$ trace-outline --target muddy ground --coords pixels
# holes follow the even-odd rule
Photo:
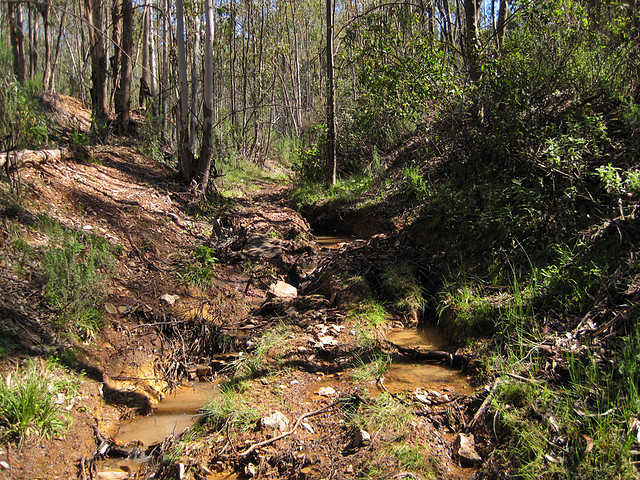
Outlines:
[[[352,478],[471,478],[474,465],[453,447],[459,433],[476,433],[476,451],[484,459],[490,452],[489,438],[480,423],[472,429],[469,425],[487,393],[480,387],[462,387],[415,377],[406,386],[385,384],[385,378],[354,376],[372,358],[375,349],[388,353],[397,365],[417,366],[446,363],[472,376],[473,360],[449,345],[450,353],[430,354],[420,350],[396,348],[383,340],[389,327],[376,329],[376,347],[366,348],[358,341],[360,325],[349,317],[362,299],[359,287],[344,278],[377,276],[377,265],[412,258],[427,265],[429,255],[405,240],[401,231],[366,231],[367,240],[355,240],[329,247],[321,246],[306,220],[289,206],[286,184],[263,184],[249,194],[205,210],[171,168],[148,159],[131,146],[86,147],[58,160],[29,164],[13,173],[13,187],[3,178],[1,185],[0,284],[3,331],[19,341],[20,347],[3,359],[3,371],[8,371],[28,356],[57,356],[77,372],[84,372],[80,394],[69,409],[73,420],[68,434],[55,438],[30,437],[22,443],[6,441],[0,448],[0,478],[22,479],[87,478],[236,478]],[[14,240],[23,239],[35,248],[43,244],[37,226],[42,213],[70,228],[104,237],[118,253],[115,267],[108,275],[103,328],[99,334],[70,337],[50,326],[53,313],[43,300],[43,271],[27,276],[14,268],[19,262]],[[199,429],[200,435],[169,438],[149,466],[136,473],[127,466],[100,473],[99,446],[108,444],[112,452],[130,452],[131,446],[117,444],[117,427],[133,416],[149,413],[171,390],[186,381],[231,383],[259,419],[281,411],[289,424],[271,429],[258,427],[242,430],[228,423],[221,429],[209,424]],[[252,374],[229,368],[252,356],[265,333],[286,332],[269,348]],[[208,283],[197,285],[187,279],[197,251],[215,258]],[[354,412],[392,411],[388,421],[359,423],[371,427],[364,439],[349,417]],[[297,287],[297,298],[282,298],[268,291],[278,281]],[[413,326],[417,317],[409,315],[391,319],[388,326]],[[404,421],[394,425],[394,410],[407,413]],[[261,446],[255,445],[281,434],[283,438]]]

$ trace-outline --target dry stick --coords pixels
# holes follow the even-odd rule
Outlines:
[[[477,422],[487,409],[492,398],[495,393],[498,386],[502,381],[499,377],[495,382],[489,393],[475,414],[472,420],[466,429],[468,431],[475,426]]]
[[[253,445],[243,452],[238,455],[241,457],[246,457],[258,448],[268,445],[288,436],[294,433],[297,428],[302,421],[306,418],[320,414],[328,410],[333,408],[338,405],[346,401],[343,399],[339,399],[334,402],[315,411],[308,413],[304,414],[297,419],[293,427],[290,431],[282,433],[281,435],[272,438],[262,442],[257,443]]]

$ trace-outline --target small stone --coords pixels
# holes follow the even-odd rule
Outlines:
[[[268,292],[271,296],[279,298],[292,298],[297,297],[297,288],[280,280],[271,285]]]
[[[10,465],[5,461],[0,461],[0,467],[5,470],[9,470],[10,469]]]
[[[250,463],[245,466],[244,473],[246,476],[251,478],[255,476],[257,473],[257,468],[254,464]]]
[[[420,394],[416,394],[415,397],[415,399],[421,403],[428,405],[431,405],[432,402],[429,400],[427,396]]]
[[[458,433],[454,442],[454,450],[459,457],[462,463],[473,464],[481,463],[482,459],[476,451],[474,444],[474,437],[472,434],[468,435],[462,433]]]
[[[295,379],[290,381],[290,385],[296,385],[300,383],[298,380]]]
[[[334,346],[338,344],[337,340],[334,339],[334,337],[328,335],[326,336],[322,336],[319,338],[319,342],[324,346]]]
[[[180,297],[178,295],[164,294],[159,299],[165,302],[169,305],[173,305]]]
[[[312,434],[314,434],[315,433],[313,428],[310,424],[305,422],[301,422],[301,425],[308,431]]]
[[[299,346],[297,349],[298,353],[304,354],[308,352],[309,351],[306,347],[302,346]]]
[[[276,410],[271,415],[261,418],[259,424],[261,429],[270,430],[274,430],[282,432],[286,431],[289,424],[289,420],[285,415],[280,412]]]
[[[116,315],[118,312],[117,308],[111,303],[107,302],[104,305],[106,311],[111,315]]]
[[[336,392],[334,388],[329,386],[330,387],[323,387],[318,390],[317,393],[320,396],[324,396],[328,397],[333,396],[337,393]]]
[[[332,330],[337,334],[341,333],[345,328],[345,326],[341,325],[331,325],[331,330]]]
[[[83,228],[83,230],[88,231],[93,229],[93,226],[89,225],[84,225]]]
[[[349,442],[345,448],[347,450],[353,450],[369,445],[371,441],[371,438],[369,433],[361,429],[356,429],[353,434]]]
[[[97,473],[97,479],[102,480],[121,480],[127,478],[129,475],[129,473],[124,471],[105,471]]]
[[[126,306],[118,306],[118,308],[117,309],[119,314],[123,315],[130,312],[130,308]]]

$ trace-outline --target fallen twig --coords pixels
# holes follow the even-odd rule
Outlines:
[[[477,422],[485,412],[489,405],[491,400],[502,380],[498,378],[494,383],[487,396],[477,411],[469,424],[465,430],[468,431],[475,426]]]
[[[320,414],[335,407],[340,404],[345,402],[346,400],[341,398],[330,404],[315,411],[304,414],[297,419],[293,427],[290,431],[284,432],[280,435],[264,441],[255,444],[239,454],[240,457],[245,457],[247,456],[257,449],[275,442],[294,433],[302,421],[306,418]]]

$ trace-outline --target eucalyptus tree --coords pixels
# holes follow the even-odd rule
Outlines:
[[[122,39],[120,51],[120,64],[119,81],[116,90],[115,107],[119,129],[123,132],[128,131],[130,120],[131,94],[131,90],[133,70],[132,58],[133,52],[133,7],[132,0],[121,0],[122,26]]]
[[[106,85],[107,71],[106,52],[103,31],[102,6],[100,0],[84,0],[85,10],[88,24],[90,25],[88,36],[89,36],[91,62],[92,70],[91,75],[92,83],[90,89],[92,104],[93,122],[93,126],[99,133],[104,134],[104,130],[106,126],[107,112],[107,83]]]
[[[11,1],[7,3],[7,10],[9,21],[10,38],[13,54],[13,71],[16,78],[19,82],[24,83],[26,80],[26,72],[24,46],[24,38],[22,18],[21,4],[16,2]]]

